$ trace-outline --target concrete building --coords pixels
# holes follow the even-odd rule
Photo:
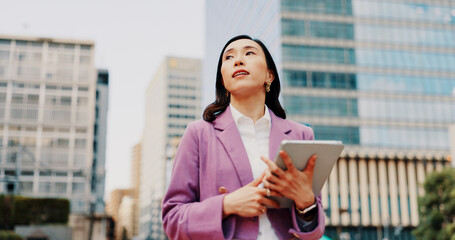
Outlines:
[[[188,123],[201,117],[200,91],[201,85],[201,61],[196,59],[173,57],[166,57],[147,88],[146,93],[146,120],[141,144],[140,201],[140,214],[139,218],[140,228],[139,239],[165,239],[162,227],[161,218],[161,202],[165,192],[166,182],[166,175],[167,169],[171,168],[171,157],[168,156],[171,141],[173,138],[182,136]]]
[[[131,173],[131,179],[132,197],[133,201],[132,208],[133,206],[132,213],[133,217],[131,221],[132,221],[131,232],[132,236],[138,236],[139,232],[139,206],[140,184],[141,161],[141,144],[139,143],[134,146],[132,150]]]
[[[98,195],[102,196],[104,187],[100,187],[95,191],[91,191],[91,179],[95,174],[93,167],[93,159],[99,159],[96,167],[103,170],[104,160],[94,155],[93,150],[96,94],[96,71],[94,65],[94,42],[82,40],[14,36],[0,35],[0,142],[1,146],[0,159],[0,193],[11,193],[35,197],[58,197],[71,199],[71,213],[88,214],[90,204]],[[104,185],[104,177],[100,176],[98,186]],[[105,125],[105,119],[100,119],[99,126]]]
[[[122,200],[124,196],[131,196],[132,194],[132,190],[130,189],[115,189],[110,193],[109,200],[106,205],[106,211],[109,215],[113,217],[114,221],[116,221],[119,219],[119,215],[118,211]]]
[[[134,235],[133,236],[133,231],[135,219],[137,217],[134,212],[135,207],[135,203],[134,199],[130,196],[124,196],[119,207],[119,221],[117,221],[118,227],[115,228],[119,231],[116,233],[117,239],[121,240],[123,236],[124,232],[128,239],[131,239]]]
[[[112,224],[113,221],[111,217],[105,214],[96,214],[96,213],[88,217],[87,215],[79,214],[71,214],[69,217],[68,225],[71,229],[72,239],[80,239],[95,240],[100,239],[113,240],[113,232],[114,230]],[[57,238],[60,239],[65,239],[63,238]],[[33,226],[30,227],[33,229]]]
[[[322,195],[327,217],[327,235],[334,237],[345,231],[352,238],[362,239],[410,237],[410,231],[419,223],[416,197],[424,193],[418,185],[424,181],[426,174],[449,165],[449,125],[455,122],[455,43],[455,3],[451,1],[385,1],[381,0],[297,1],[287,0],[277,1],[266,0],[257,2],[230,1],[226,2],[206,1],[206,57],[204,63],[204,104],[211,102],[214,97],[215,68],[220,51],[227,40],[238,34],[247,34],[263,40],[273,55],[280,72],[282,87],[282,102],[290,119],[313,126],[316,139],[341,140],[345,143],[345,150],[323,190]]]
[[[106,211],[113,219],[115,223],[114,231],[115,235],[114,239],[118,240],[121,239],[122,235],[122,231],[123,225],[122,227],[121,221],[125,222],[128,220],[121,220],[122,216],[120,214],[120,207],[125,197],[130,197],[134,194],[132,189],[115,189],[110,193],[109,200],[106,205]]]

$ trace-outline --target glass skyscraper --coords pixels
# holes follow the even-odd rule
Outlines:
[[[319,1],[297,1],[285,0],[281,2],[282,16],[281,20],[284,90],[284,104],[292,118],[312,125],[318,138],[343,140],[345,144],[366,147],[423,150],[445,154],[449,147],[448,124],[455,121],[455,1],[383,1],[361,0]]]
[[[419,224],[417,196],[423,194],[421,186],[427,174],[449,164],[449,125],[455,123],[455,1],[423,0],[294,0],[242,2],[237,0],[228,2],[206,1],[206,42],[207,46],[204,67],[204,104],[213,101],[217,59],[224,44],[232,37],[239,34],[247,34],[265,41],[279,68],[282,86],[281,99],[289,119],[310,125],[314,129],[316,139],[342,140],[346,149],[334,169],[321,194],[326,214],[326,234],[333,237],[345,231],[353,239],[383,239],[381,237],[411,239],[410,230]]]

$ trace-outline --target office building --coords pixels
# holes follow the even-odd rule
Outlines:
[[[104,193],[105,187],[105,176],[106,146],[107,120],[109,95],[109,75],[108,70],[97,70],[98,75],[97,80],[95,96],[95,120],[93,132],[94,136],[93,149],[93,156],[91,176],[91,191],[94,196],[91,212],[99,214],[104,214],[105,212]]]
[[[282,102],[288,114],[288,118],[313,127],[316,139],[341,140],[345,143],[345,150],[323,190],[322,197],[327,217],[327,234],[332,237],[342,232],[362,239],[401,236],[410,237],[410,231],[419,223],[416,197],[424,193],[418,185],[423,182],[426,174],[449,165],[449,125],[455,122],[455,20],[455,2],[422,0],[410,1],[372,0],[303,1],[283,0],[248,3],[238,1],[218,2],[206,1],[207,17],[206,41],[207,45],[204,67],[204,102],[208,103],[213,100],[215,72],[218,57],[223,46],[228,39],[239,34],[251,35],[264,41],[274,57],[280,72],[282,88]]]
[[[104,145],[106,119],[95,117],[95,106],[106,110],[105,102],[96,102],[97,76],[94,64],[94,42],[82,40],[13,36],[0,35],[0,142],[1,146],[0,157],[0,193],[10,193],[34,197],[51,197],[66,198],[71,201],[71,213],[89,214],[90,205],[97,196],[104,196],[104,156],[94,154],[93,143],[97,142],[99,146]],[[96,191],[91,186],[91,180],[98,172]],[[94,135],[95,119],[98,128],[104,131]],[[97,153],[104,155],[104,146]],[[96,207],[98,211],[103,204],[99,202]]]
[[[201,61],[197,59],[174,57],[166,57],[148,86],[146,90],[146,113],[145,126],[142,138],[141,147],[140,188],[140,197],[139,235],[140,239],[165,239],[161,221],[161,202],[165,192],[167,174],[167,169],[171,169],[171,157],[168,149],[172,149],[171,140],[182,136],[188,123],[201,118],[200,94],[201,82]]]

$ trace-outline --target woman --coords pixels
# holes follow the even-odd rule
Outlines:
[[[163,201],[163,225],[168,236],[172,239],[319,239],[324,231],[324,211],[319,197],[315,197],[312,188],[312,176],[316,156],[312,156],[307,167],[303,172],[296,170],[286,152],[280,152],[288,170],[281,170],[269,159],[275,156],[283,139],[313,139],[313,132],[311,128],[285,119],[286,115],[278,100],[280,85],[277,69],[269,52],[262,42],[242,34],[229,40],[222,50],[218,64],[216,84],[216,101],[206,108],[203,115],[204,119],[189,124],[179,146],[169,187]],[[284,196],[294,201],[292,208],[275,208],[279,205],[268,196]]]

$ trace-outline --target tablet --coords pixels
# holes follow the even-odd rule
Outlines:
[[[330,174],[332,169],[337,161],[344,147],[341,141],[332,141],[310,140],[283,140],[280,146],[280,150],[286,151],[290,157],[294,165],[297,169],[302,170],[305,168],[309,159],[313,154],[317,155],[316,163],[313,176],[313,191],[316,197],[321,191],[324,184]],[[292,200],[284,197],[270,197],[275,200],[280,204],[280,208],[287,208],[292,206]],[[281,169],[286,169],[285,165],[278,151],[275,162]]]

